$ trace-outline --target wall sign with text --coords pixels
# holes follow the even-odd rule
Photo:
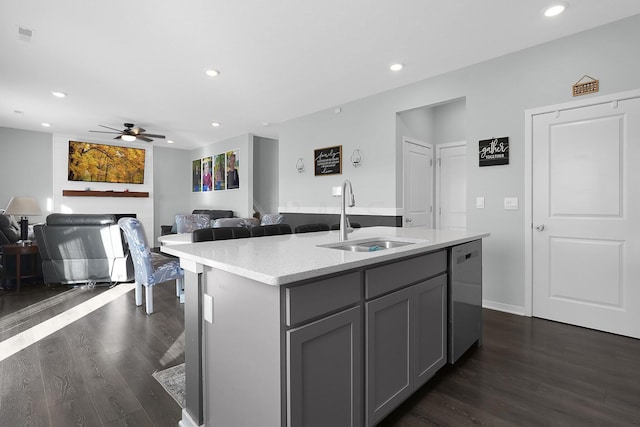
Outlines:
[[[489,166],[509,164],[509,137],[502,137],[500,138],[496,138],[479,141],[479,166]]]
[[[314,149],[314,158],[315,176],[341,174],[341,163],[342,145],[318,149]]]

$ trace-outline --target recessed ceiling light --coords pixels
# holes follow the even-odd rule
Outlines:
[[[397,63],[390,66],[390,70],[394,71],[398,71],[402,69],[403,68],[403,64],[399,63]]]
[[[264,127],[268,127],[272,124],[270,122],[264,121],[266,122],[262,122],[262,126]]]
[[[212,121],[211,126],[215,127],[219,127],[220,125],[221,124],[217,122],[213,122]]]
[[[67,96],[67,94],[63,92],[59,91],[51,91],[52,95],[59,98],[63,98]]]
[[[219,75],[220,73],[218,70],[214,69],[209,69],[205,72],[208,76],[213,77],[215,77]]]
[[[560,14],[566,9],[566,5],[562,4],[558,4],[550,7],[545,10],[544,15],[547,17],[551,17],[556,16]]]
[[[49,123],[42,123],[40,124],[44,127],[49,127],[52,125]]]
[[[167,140],[166,142],[169,144],[173,144],[175,142],[172,140]]]

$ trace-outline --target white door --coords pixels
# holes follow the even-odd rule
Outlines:
[[[436,146],[437,169],[436,170],[436,204],[438,213],[436,216],[436,228],[440,229],[459,230],[466,230],[466,142],[457,142],[451,143],[440,144]]]
[[[640,98],[635,98],[576,108],[534,116],[532,125],[533,247],[533,316],[634,337],[640,338],[640,169]]]
[[[404,176],[403,180],[404,196],[404,219],[403,223],[404,227],[426,226],[428,228],[433,228],[433,145],[410,138],[404,136],[403,141],[403,164]]]

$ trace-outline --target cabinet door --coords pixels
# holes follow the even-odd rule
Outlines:
[[[379,421],[412,393],[411,348],[412,320],[411,288],[407,288],[366,303],[366,401],[366,425],[371,426]]]
[[[415,327],[414,366],[415,388],[420,387],[438,371],[446,362],[447,353],[446,332],[447,313],[446,274],[437,277],[412,287],[413,291]]]
[[[298,328],[287,331],[287,426],[292,427],[361,426],[362,410],[362,353],[361,307],[358,306]]]

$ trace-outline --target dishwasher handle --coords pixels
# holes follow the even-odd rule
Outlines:
[[[456,264],[460,264],[465,262],[470,259],[475,258],[479,256],[480,252],[479,250],[472,250],[474,251],[467,252],[457,256],[456,260]]]

